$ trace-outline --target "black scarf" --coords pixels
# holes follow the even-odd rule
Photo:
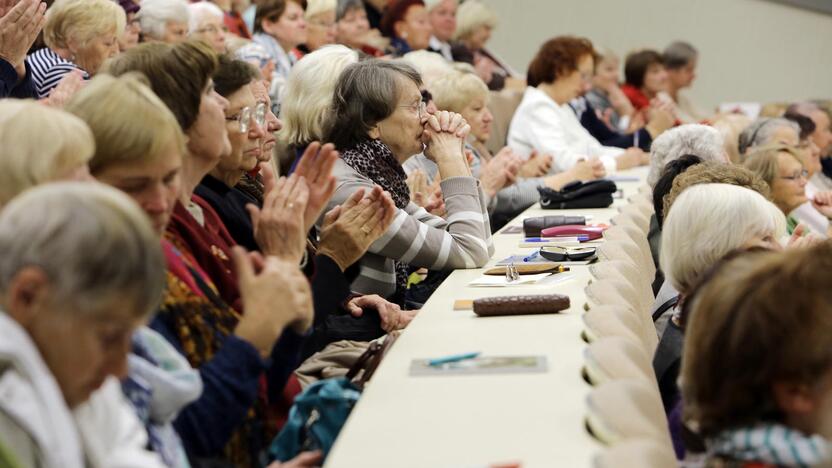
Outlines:
[[[391,194],[397,208],[404,209],[410,201],[409,189],[406,183],[406,175],[403,169],[389,148],[379,140],[367,140],[341,153],[341,158],[351,167],[377,184],[383,189]]]

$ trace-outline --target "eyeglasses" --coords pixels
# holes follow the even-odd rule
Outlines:
[[[806,170],[801,170],[803,171],[795,172],[793,175],[789,176],[780,176],[781,179],[789,180],[791,181],[795,181],[799,179],[804,179],[804,180],[808,178],[808,171]]]
[[[315,21],[308,21],[307,24],[325,29],[329,29],[337,27],[337,23],[333,22],[332,23]]]
[[[265,103],[260,102],[253,109],[247,106],[240,111],[236,116],[226,117],[226,121],[230,122],[237,121],[240,134],[241,133],[246,133],[251,129],[250,125],[253,117],[253,119],[258,126],[265,127],[266,107]]]
[[[423,100],[418,101],[420,102],[409,105],[401,106],[398,107],[407,108],[416,112],[420,120],[427,115],[427,103]]]

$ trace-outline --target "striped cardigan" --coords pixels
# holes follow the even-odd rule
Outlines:
[[[478,180],[472,177],[453,177],[440,182],[447,213],[447,219],[432,215],[411,201],[404,209],[399,209],[386,233],[372,244],[360,261],[360,274],[350,287],[354,292],[365,294],[377,294],[383,297],[391,297],[396,291],[396,278],[394,260],[401,261],[415,267],[424,267],[435,270],[445,270],[482,267],[489,259],[493,251],[486,201]],[[337,179],[336,191],[329,203],[327,210],[341,204],[359,188],[372,189],[373,182],[340,159],[336,162],[333,173]]]

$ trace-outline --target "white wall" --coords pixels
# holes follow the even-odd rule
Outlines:
[[[707,110],[724,101],[788,101],[831,97],[832,69],[832,16],[760,0],[481,0],[494,9],[500,20],[488,47],[523,74],[542,41],[557,35],[570,34],[588,37],[597,45],[608,46],[623,58],[629,50],[646,47],[661,49],[675,39],[690,41],[700,52],[698,77],[688,94]]]

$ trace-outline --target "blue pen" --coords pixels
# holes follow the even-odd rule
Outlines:
[[[538,249],[528,256],[524,257],[523,260],[525,262],[529,262],[538,257],[540,253],[540,249]]]
[[[557,241],[558,237],[550,237],[546,238],[536,237],[529,238],[525,238],[522,242],[531,243],[548,243]],[[583,235],[571,236],[563,236],[566,237],[575,237],[579,241],[586,241],[590,240],[589,236],[582,234]]]
[[[439,366],[444,364],[466,360],[471,359],[478,357],[482,353],[478,352],[469,352],[471,353],[466,353],[446,356],[444,357],[432,359],[427,360],[427,365],[432,366]]]

